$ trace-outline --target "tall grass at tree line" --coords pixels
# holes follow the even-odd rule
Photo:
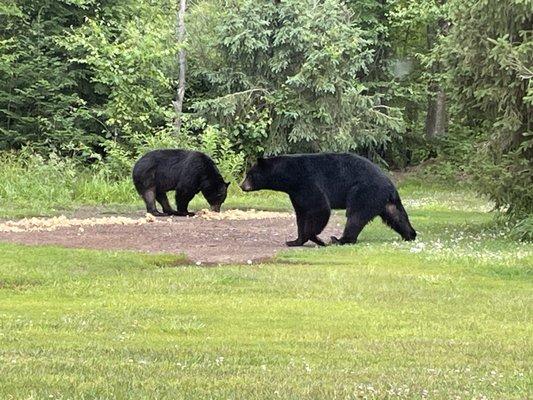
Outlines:
[[[104,204],[113,203],[130,204],[136,201],[136,192],[131,190],[131,183],[127,176],[121,177],[112,176],[105,168],[89,167],[83,167],[73,159],[56,157],[53,153],[48,159],[36,154],[3,153],[0,162],[0,213],[4,208],[18,205],[30,213],[49,210],[68,208],[80,204]]]
[[[104,160],[86,165],[75,159],[60,157],[53,153],[46,157],[28,150],[21,152],[8,152],[0,153],[0,218],[51,215],[85,206],[118,205],[127,210],[143,210],[144,206],[133,185],[131,177],[131,169],[138,156],[116,151]],[[218,165],[226,179],[231,181],[228,198],[225,204],[226,208],[246,208],[277,209],[286,208],[289,203],[285,196],[271,192],[250,194],[245,195],[238,187],[243,165],[237,165],[234,158],[224,161],[217,160]],[[200,194],[192,202],[192,207],[198,209],[208,205]],[[168,196],[173,204],[172,192]]]

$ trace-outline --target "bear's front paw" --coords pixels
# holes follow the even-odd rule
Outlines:
[[[310,239],[313,242],[319,246],[324,247],[327,245],[322,240],[316,236],[314,236],[314,237]]]
[[[195,213],[191,212],[178,212],[180,211],[174,213],[172,214],[176,216],[187,217],[191,217],[195,215]]]
[[[164,217],[170,215],[163,212],[155,211],[150,211],[149,213],[156,217]]]
[[[302,246],[304,244],[298,239],[291,241],[287,241],[286,244],[287,246],[292,247]]]

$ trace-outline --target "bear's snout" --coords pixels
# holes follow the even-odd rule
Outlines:
[[[240,187],[243,191],[247,192],[248,191],[252,191],[253,188],[251,183],[248,177],[241,183]]]

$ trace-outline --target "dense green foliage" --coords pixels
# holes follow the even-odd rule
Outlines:
[[[360,245],[284,252],[273,263],[207,268],[180,265],[178,256],[150,256],[124,252],[107,252],[0,244],[0,398],[71,399],[117,398],[156,399],[430,399],[525,399],[530,397],[532,368],[531,273],[533,245],[509,240],[505,233],[488,230],[487,203],[473,193],[451,190],[437,190],[426,185],[400,187],[401,194],[412,213],[413,224],[423,233],[418,243],[401,242],[392,231],[377,221],[363,231]]]
[[[195,103],[194,108],[232,127],[236,120],[248,118],[251,112],[257,119],[268,118],[264,144],[268,152],[275,153],[290,151],[350,150],[362,147],[373,148],[388,141],[391,134],[400,132],[403,126],[399,110],[385,105],[381,93],[371,90],[359,77],[367,74],[373,61],[371,41],[365,39],[366,34],[356,23],[348,7],[335,0],[312,4],[306,0],[276,3],[247,0],[228,8],[221,17],[214,39],[218,67],[215,71],[210,66],[214,63],[207,61],[206,71],[200,66],[199,73],[208,83],[211,89],[206,95],[207,99]],[[235,137],[235,143],[245,145],[248,139],[245,131]]]
[[[480,191],[489,195],[498,207],[521,219],[532,213],[532,67],[533,51],[531,2],[519,0],[420,0],[322,0],[261,1],[241,0],[190,0],[186,14],[187,36],[185,44],[175,41],[177,3],[172,0],[5,0],[0,3],[0,150],[23,148],[77,158],[75,163],[96,164],[116,178],[124,179],[133,161],[146,149],[163,146],[209,149],[224,166],[227,174],[235,176],[258,154],[304,151],[354,151],[396,168],[414,165],[437,158],[439,167],[431,168],[431,175],[473,177]],[[172,125],[178,70],[176,53],[184,45],[187,53],[187,84],[182,129],[177,134]],[[437,100],[441,100],[440,126],[447,130],[438,136],[428,127],[435,117]]]
[[[472,132],[479,144],[478,150],[471,155],[472,169],[479,187],[494,199],[498,207],[509,207],[510,212],[521,215],[533,212],[533,94],[532,71],[533,53],[533,3],[519,0],[507,0],[471,1],[455,1],[451,3],[451,17],[455,25],[436,51],[437,59],[443,59],[447,68],[446,79],[453,101],[454,124],[459,125],[457,129],[466,129]]]
[[[24,145],[45,149],[56,149],[62,154],[91,158],[93,151],[101,153],[108,140],[129,142],[133,134],[152,133],[165,126],[170,117],[173,76],[175,72],[174,53],[177,46],[172,37],[173,21],[169,17],[172,13],[172,2],[163,0],[156,2],[79,0],[49,1],[17,1],[0,5],[0,68],[2,72],[0,84],[0,147],[5,148],[19,148]]]
[[[83,107],[84,102],[76,90],[78,70],[71,68],[72,62],[57,43],[57,38],[63,35],[68,26],[82,24],[84,10],[66,2],[17,1],[17,2],[0,2],[0,147],[5,148],[18,147],[27,143],[37,146],[50,147],[62,143],[92,142],[91,132],[85,129],[88,116]]]

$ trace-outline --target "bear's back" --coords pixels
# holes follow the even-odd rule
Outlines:
[[[290,155],[286,157],[299,159],[307,174],[318,177],[335,179],[339,183],[347,182],[348,184],[352,182],[375,181],[389,180],[388,178],[378,166],[366,158],[350,153],[320,153],[316,154],[304,154]]]
[[[201,152],[178,149],[161,149],[151,151],[142,156],[134,167],[133,174],[134,182],[143,182],[142,186],[155,185],[159,190],[166,191],[173,190],[178,184],[183,185],[188,185],[197,181],[199,176],[205,174],[208,170],[212,176],[214,168],[214,164],[210,158]]]
[[[316,154],[299,154],[283,156],[291,168],[298,176],[295,181],[306,182],[306,186],[318,186],[329,198],[332,208],[344,208],[347,195],[353,188],[370,186],[374,190],[386,193],[395,190],[391,181],[378,166],[365,158],[351,153],[320,153]]]

